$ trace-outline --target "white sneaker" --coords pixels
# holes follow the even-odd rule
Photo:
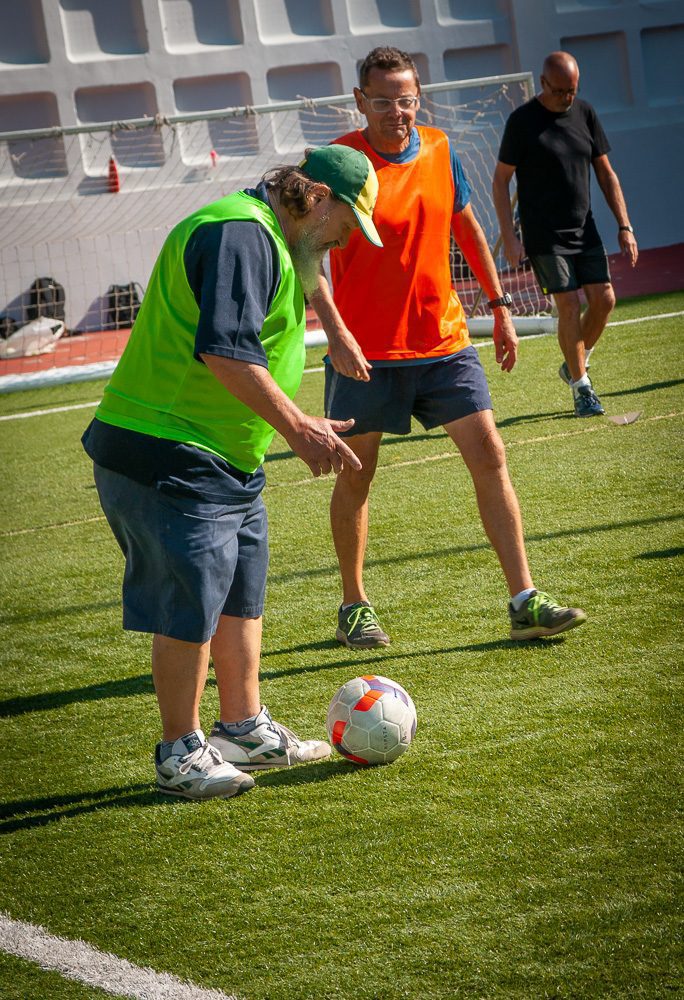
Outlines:
[[[253,727],[246,732],[235,736],[227,726],[220,722],[216,722],[212,729],[208,742],[221,752],[223,759],[242,771],[286,767],[318,760],[330,757],[332,750],[327,742],[315,740],[302,740],[286,727],[273,721],[267,709],[263,705]]]
[[[220,753],[206,741],[204,734],[201,730],[196,730],[174,741],[170,755],[161,760],[161,743],[157,744],[155,756],[158,789],[165,794],[179,796],[194,800],[204,800],[217,797],[228,798],[249,790],[254,786],[254,780],[223,760]]]

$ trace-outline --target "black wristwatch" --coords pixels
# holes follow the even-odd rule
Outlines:
[[[506,292],[501,297],[488,301],[487,305],[490,310],[503,306],[510,307],[513,303],[512,296]]]
[[[632,226],[630,225],[622,225],[621,227],[620,225],[618,231],[625,231],[629,232],[633,234],[634,230]]]

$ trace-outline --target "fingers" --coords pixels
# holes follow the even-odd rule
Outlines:
[[[324,418],[312,418],[312,427],[313,433],[307,445],[297,452],[309,468],[315,478],[332,473],[339,474],[346,465],[358,472],[362,467],[361,462],[349,446],[337,434],[350,429],[354,424],[354,419],[340,420],[331,420]]]
[[[345,348],[341,350],[339,348],[336,350],[329,349],[329,356],[335,370],[345,377],[351,378],[362,381],[369,381],[370,377],[369,373],[373,366],[368,362],[360,351]]]
[[[501,364],[502,371],[509,372],[514,368],[517,358],[517,350],[514,348],[508,351]]]
[[[327,419],[327,423],[334,432],[339,433],[343,432],[349,429],[354,425],[355,421],[352,417],[346,420]]]
[[[335,458],[340,460],[340,466],[334,470],[340,473],[345,464],[357,471],[362,470],[362,463],[356,454],[340,438],[337,446]]]

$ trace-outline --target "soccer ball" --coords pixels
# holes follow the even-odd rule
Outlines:
[[[411,698],[401,685],[385,677],[373,675],[364,675],[353,679],[342,685],[333,696],[328,709],[326,723],[329,739],[336,751],[351,761],[364,765],[389,763],[397,759],[408,747],[414,736],[417,723],[416,709]]]

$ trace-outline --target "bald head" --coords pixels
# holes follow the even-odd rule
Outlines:
[[[541,78],[542,89],[538,97],[541,103],[550,111],[557,113],[563,113],[571,107],[578,90],[579,82],[579,69],[576,61],[572,55],[563,51],[556,51],[549,54],[544,60]]]
[[[567,75],[579,77],[579,68],[577,62],[571,54],[563,51],[556,51],[551,53],[545,58],[542,69],[542,73],[546,76],[550,76],[559,73]]]

